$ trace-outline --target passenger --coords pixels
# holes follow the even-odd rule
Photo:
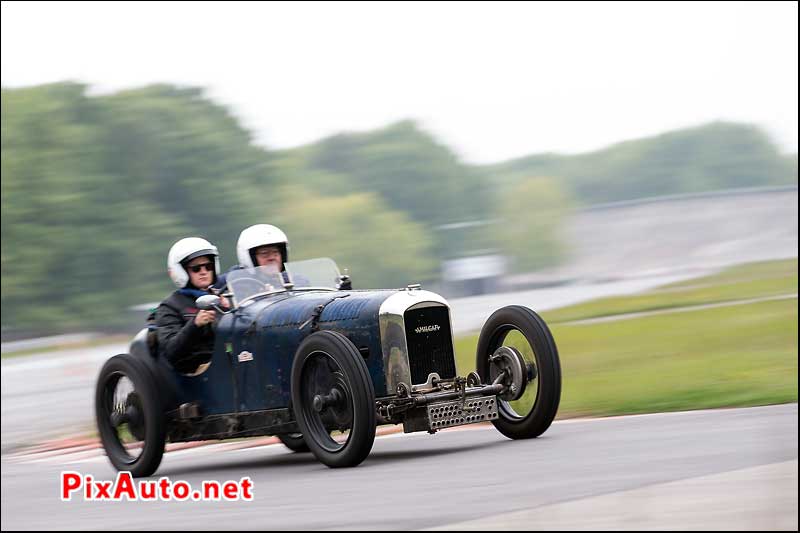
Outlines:
[[[217,248],[205,239],[193,237],[181,239],[172,246],[168,254],[168,274],[178,289],[161,303],[157,309],[155,318],[157,328],[158,348],[160,352],[178,371],[186,373],[194,372],[200,364],[210,362],[214,343],[214,324],[217,312],[210,310],[198,310],[195,306],[195,301],[198,297],[209,294],[208,289],[216,281],[219,268],[219,256]]]

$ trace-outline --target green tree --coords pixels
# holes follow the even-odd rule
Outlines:
[[[497,239],[516,260],[517,271],[554,265],[566,253],[559,233],[573,196],[583,204],[720,188],[797,183],[797,157],[780,155],[764,133],[750,125],[718,123],[619,144],[603,150],[574,156],[544,154],[479,168],[461,163],[453,152],[409,120],[371,132],[339,135],[293,150],[271,151],[257,146],[229,110],[209,100],[201,89],[156,85],[99,97],[88,96],[82,84],[59,83],[2,92],[2,328],[55,332],[83,328],[111,328],[123,325],[127,306],[163,298],[172,288],[165,273],[165,255],[173,242],[188,235],[204,236],[219,246],[225,267],[235,262],[235,242],[242,228],[261,222],[279,224],[290,234],[294,259],[328,255],[350,269],[357,287],[386,287],[437,278],[437,264],[441,259],[480,253],[497,247]],[[484,226],[488,220],[506,216],[502,229]],[[544,175],[553,179],[527,179]]]
[[[218,244],[223,257],[234,258],[236,236],[242,228],[268,216],[275,180],[267,167],[266,151],[252,144],[249,132],[242,128],[227,109],[208,100],[199,89],[156,85],[137,90],[121,92],[99,100],[104,112],[102,118],[107,140],[104,161],[109,172],[124,177],[130,198],[137,198],[176,218],[184,226]],[[159,248],[165,251],[182,234],[174,232],[169,242],[158,242]]]
[[[522,181],[507,191],[502,197],[497,209],[498,224],[495,233],[505,254],[512,259],[512,270],[518,272],[524,272],[556,266],[566,258],[569,251],[563,234],[572,203],[568,195],[554,178],[530,178]]]
[[[483,175],[470,166],[462,164],[451,150],[441,144],[411,121],[403,121],[373,132],[361,134],[344,134],[331,137],[302,150],[309,168],[322,170],[347,178],[332,182],[337,191],[352,190],[375,192],[383,198],[392,209],[407,212],[412,219],[433,229],[446,224],[486,219],[491,205],[490,187]],[[436,231],[436,253],[439,258],[457,255],[467,246],[481,248],[481,244],[474,241],[485,238],[483,234],[472,236],[474,242],[467,243],[449,238]]]
[[[424,227],[414,222],[404,213],[393,210],[375,193],[353,193],[341,196],[319,196],[297,185],[281,190],[280,197],[292,200],[279,203],[273,218],[287,233],[291,242],[291,259],[297,260],[318,257],[332,257],[341,268],[348,268],[356,288],[381,288],[405,286],[409,283],[430,280],[434,275],[436,264],[432,252],[433,241]]]
[[[482,168],[492,179],[496,186],[503,190],[532,175],[546,175],[559,179],[574,195],[577,201],[585,205],[665,195],[712,191],[733,188],[768,186],[796,183],[797,167],[796,160],[782,156],[767,135],[760,129],[752,125],[717,122],[698,127],[673,131],[653,137],[623,142],[595,152],[570,156],[547,154],[526,157]]]
[[[2,271],[3,325],[49,331],[69,330],[90,325],[94,328],[115,327],[124,321],[124,307],[154,293],[154,280],[163,262],[163,253],[154,254],[151,242],[183,228],[177,221],[149,204],[132,202],[123,176],[107,172],[103,160],[106,138],[97,117],[101,114],[96,101],[84,96],[85,87],[74,84],[56,84],[23,90],[3,91],[2,166]]]

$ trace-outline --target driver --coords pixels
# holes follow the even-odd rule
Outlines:
[[[288,260],[289,240],[285,233],[275,226],[267,224],[256,224],[245,229],[241,232],[237,242],[237,257],[239,264],[232,267],[214,284],[215,288],[225,288],[227,275],[232,271],[247,268],[264,267],[281,274],[285,283],[289,283],[289,277],[285,269],[285,264]]]
[[[205,239],[195,237],[180,239],[170,249],[168,255],[168,274],[178,289],[162,302],[157,309],[155,318],[157,328],[158,346],[161,353],[178,371],[192,373],[201,364],[209,362],[213,351],[214,337],[213,324],[216,318],[216,312],[212,310],[197,310],[194,303],[198,297],[208,294],[209,287],[216,281],[219,268],[219,256],[217,248]]]
[[[220,280],[214,285],[215,289],[225,287],[227,274],[234,270],[246,268],[265,267],[275,272],[280,272],[285,283],[293,281],[296,286],[301,287],[310,285],[309,281],[301,275],[295,276],[296,279],[290,280],[288,273],[285,269],[285,265],[288,261],[289,240],[286,234],[276,226],[267,224],[257,224],[246,228],[241,232],[237,242],[237,257],[239,264],[229,269],[227,273],[220,276]],[[349,276],[340,276],[339,283],[339,289],[348,290],[352,287]]]
[[[277,272],[281,272],[285,281],[289,281],[285,269],[285,264],[288,260],[289,241],[285,233],[275,226],[267,224],[256,224],[245,229],[241,232],[237,243],[237,258],[241,267],[247,268],[267,266]]]

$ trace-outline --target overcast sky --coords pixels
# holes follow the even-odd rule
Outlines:
[[[65,80],[83,81],[99,93],[159,82],[207,87],[210,98],[231,108],[260,143],[274,149],[301,145],[338,132],[371,130],[400,119],[413,118],[468,162],[492,162],[545,151],[572,153],[600,148],[619,141],[716,120],[745,121],[763,126],[783,152],[798,152],[798,3],[507,3],[175,3],[2,3],[2,86],[15,87]]]

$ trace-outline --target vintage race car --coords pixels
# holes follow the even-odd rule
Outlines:
[[[512,439],[535,438],[547,429],[557,413],[561,388],[560,364],[555,341],[543,320],[533,310],[515,305],[494,311],[481,330],[477,348],[476,370],[462,377],[457,372],[449,306],[443,297],[414,285],[394,290],[339,290],[340,271],[330,258],[287,263],[285,275],[262,268],[235,270],[228,275],[230,310],[220,308],[220,296],[208,295],[198,299],[197,308],[218,310],[214,353],[209,361],[190,374],[179,373],[160,355],[151,332],[144,328],[131,342],[129,353],[113,356],[103,366],[96,385],[96,421],[106,454],[115,468],[148,477],[159,467],[167,441],[173,442],[275,435],[293,451],[310,451],[323,463],[331,467],[358,466],[370,453],[378,425],[403,424],[404,432],[434,432],[451,427],[489,421],[504,435]]]

